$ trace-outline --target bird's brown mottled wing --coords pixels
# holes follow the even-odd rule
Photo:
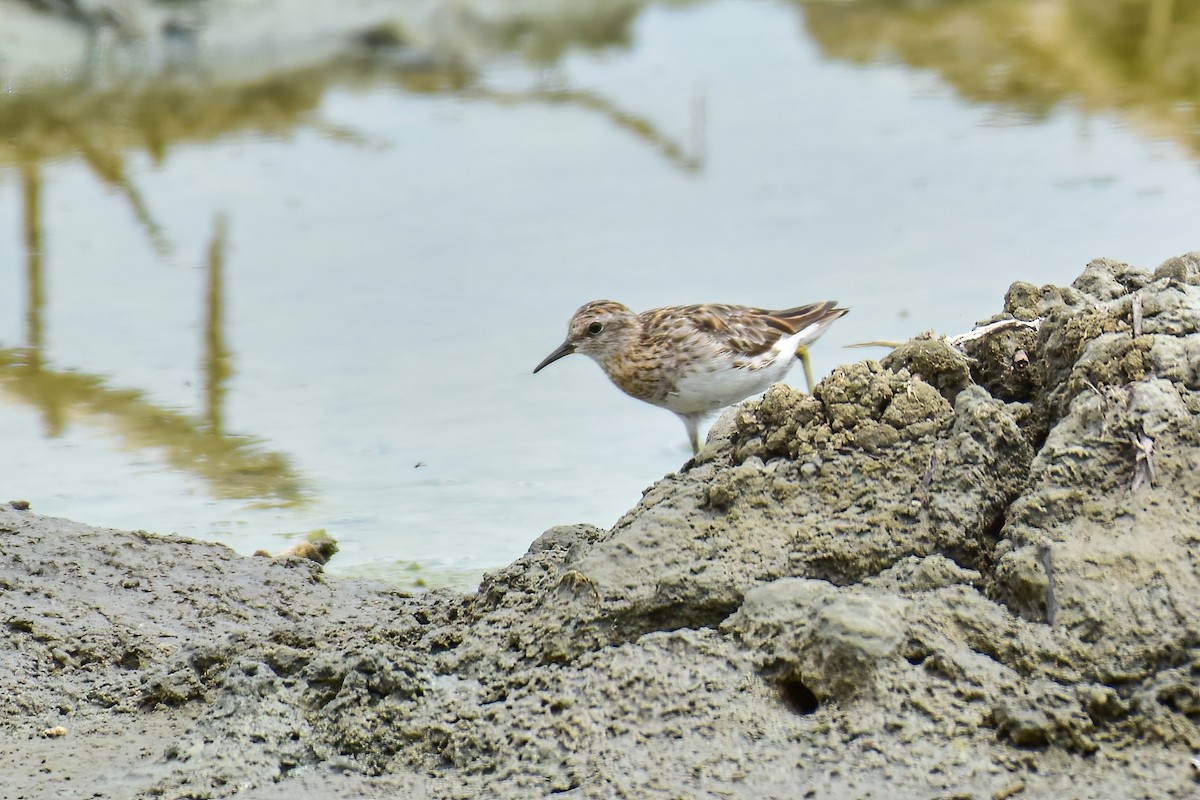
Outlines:
[[[702,304],[658,309],[644,314],[644,331],[660,331],[678,340],[702,337],[711,341],[717,348],[751,357],[757,356],[769,350],[780,337],[794,331],[784,319],[778,319],[761,309],[730,305]]]
[[[847,313],[848,309],[837,307],[836,301],[823,301],[785,310],[762,312],[777,322],[786,327],[788,333],[793,333],[826,319],[834,320]]]

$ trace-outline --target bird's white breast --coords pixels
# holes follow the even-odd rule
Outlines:
[[[756,357],[720,353],[709,359],[695,359],[689,369],[683,371],[673,391],[665,398],[662,405],[672,411],[685,414],[711,412],[766,390],[771,385],[783,379],[794,363],[796,349],[804,340],[804,331],[777,341],[773,348]]]

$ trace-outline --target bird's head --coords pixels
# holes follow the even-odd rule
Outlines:
[[[630,339],[637,334],[637,316],[623,305],[613,301],[601,300],[587,303],[575,312],[568,325],[568,334],[563,343],[548,356],[534,369],[535,373],[557,360],[576,352],[588,355],[603,365],[606,359],[626,348]]]

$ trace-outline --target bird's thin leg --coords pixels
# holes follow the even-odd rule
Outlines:
[[[796,357],[800,359],[803,365],[809,395],[813,394],[814,387],[814,383],[809,360],[807,345],[800,344],[795,351]]]
[[[700,449],[698,428],[700,420],[699,416],[689,415],[679,415],[681,419],[684,423],[688,433],[690,443],[692,447],[694,455],[698,454]]]

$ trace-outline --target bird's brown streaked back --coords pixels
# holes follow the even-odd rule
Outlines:
[[[827,320],[831,322],[847,313],[848,309],[837,307],[836,301],[823,301],[807,305],[778,311],[724,304],[703,304],[657,309],[639,314],[643,322],[643,336],[653,335],[655,331],[678,326],[680,319],[687,320],[695,329],[734,353],[752,358],[763,354],[772,348],[782,335],[791,335],[811,325]]]

